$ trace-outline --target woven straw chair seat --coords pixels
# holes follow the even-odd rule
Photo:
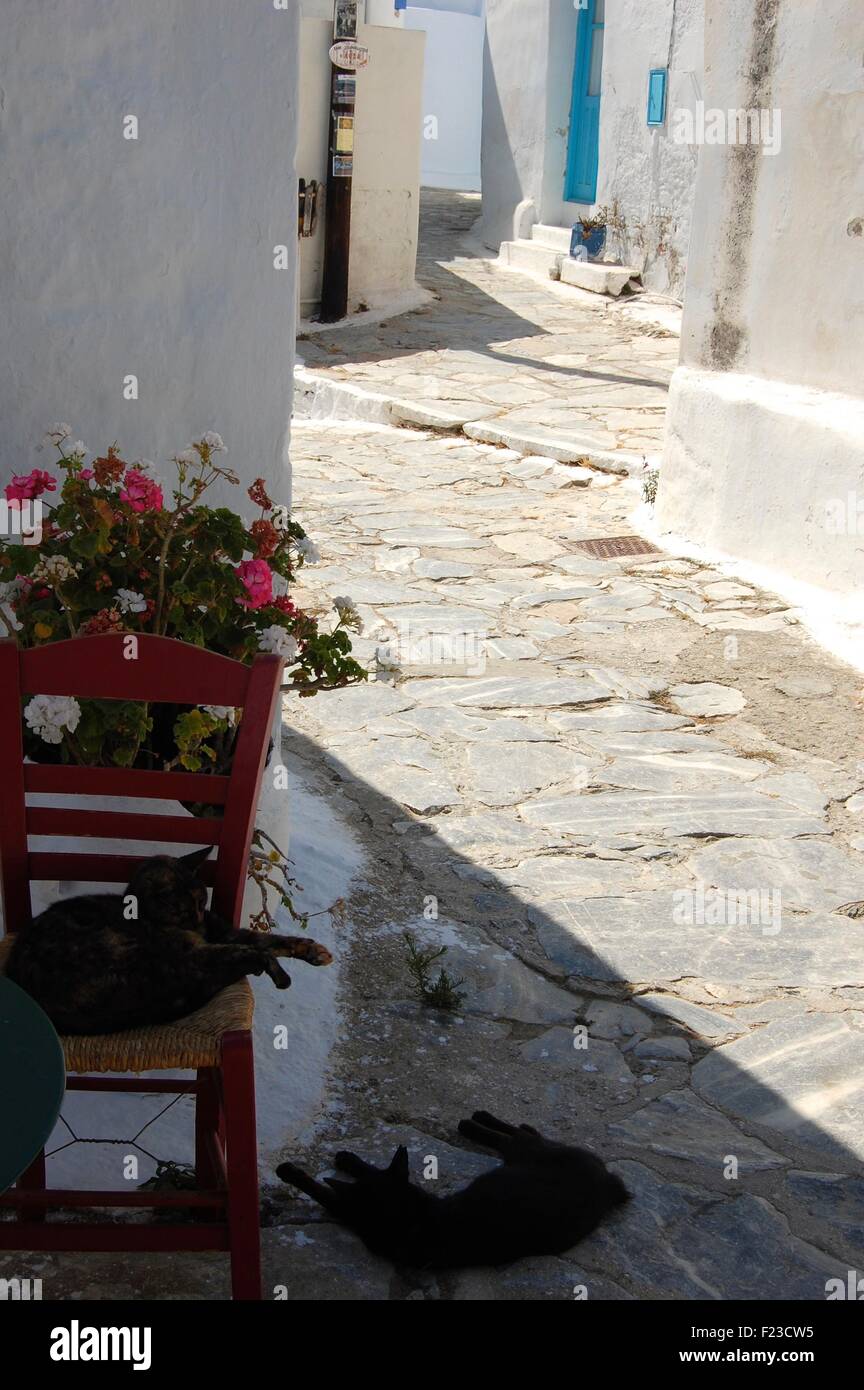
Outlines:
[[[200,1010],[170,1023],[151,1025],[115,1033],[96,1035],[60,1035],[68,1073],[127,1072],[180,1068],[186,1069],[219,1065],[221,1038],[227,1031],[251,1029],[254,1009],[254,997],[249,981],[244,979],[222,990]],[[8,937],[0,941],[0,971],[5,971],[5,963],[12,943]]]

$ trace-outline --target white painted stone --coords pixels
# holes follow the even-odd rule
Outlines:
[[[616,297],[621,293],[637,273],[633,266],[621,266],[605,263],[594,263],[573,259],[568,256],[562,259],[560,266],[560,279],[562,283],[576,286],[594,293]]]

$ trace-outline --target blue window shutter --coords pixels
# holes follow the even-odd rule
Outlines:
[[[666,103],[667,69],[653,69],[649,73],[647,124],[652,127],[661,126],[665,123],[666,113]]]

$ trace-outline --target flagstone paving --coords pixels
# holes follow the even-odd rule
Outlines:
[[[479,200],[471,195],[423,189],[421,197],[422,238],[417,271],[418,280],[435,297],[430,304],[382,324],[319,332],[298,343],[300,393],[313,411],[369,416],[370,403],[360,406],[354,393],[373,394],[380,419],[458,431],[477,438],[572,461],[585,454],[612,466],[640,468],[642,457],[660,453],[667,388],[678,357],[678,337],[625,317],[626,303],[567,287],[552,287],[495,265],[489,252],[476,243],[458,244],[480,213]],[[542,491],[568,482],[553,472],[540,485]]]
[[[537,491],[542,464],[522,469],[511,450],[407,429],[309,422],[294,431],[295,493],[327,564],[303,571],[302,600],[326,609],[329,594],[354,595],[365,626],[356,647],[378,678],[336,696],[291,704],[289,746],[300,770],[334,799],[369,849],[369,880],[350,905],[356,933],[345,963],[344,1027],[334,1061],[330,1114],[303,1157],[321,1172],[347,1139],[373,1153],[408,1133],[420,1158],[439,1155],[438,1191],[460,1180],[456,1121],[479,1105],[597,1148],[628,1181],[634,1201],[569,1257],[440,1278],[403,1271],[389,1297],[531,1299],[598,1298],[819,1299],[863,1259],[864,920],[849,914],[864,896],[862,679],[817,649],[781,600],[705,566],[667,554],[595,561],[576,549],[575,540],[628,533],[636,486],[594,471],[588,484]],[[443,962],[465,992],[460,1010],[449,1015],[412,1001],[402,934],[448,948]],[[288,1221],[346,1258],[345,1240],[302,1200],[274,1201],[275,1221]],[[358,1246],[357,1280],[369,1260]]]

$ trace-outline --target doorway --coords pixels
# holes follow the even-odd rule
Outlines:
[[[596,196],[598,166],[600,105],[605,18],[605,0],[587,0],[587,5],[579,12],[573,79],[564,197],[566,201],[592,204]]]

